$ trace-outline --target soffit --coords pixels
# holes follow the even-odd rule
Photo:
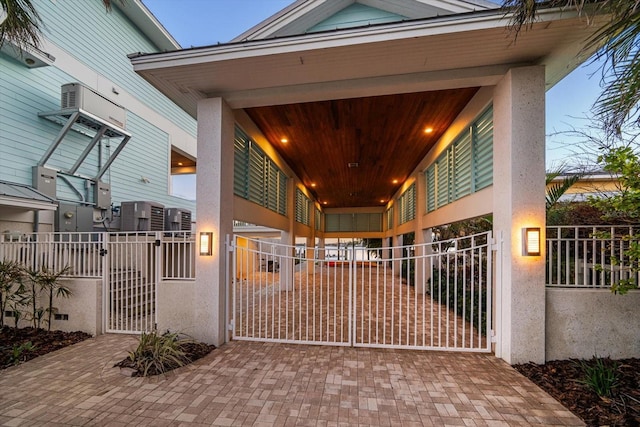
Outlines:
[[[131,58],[135,70],[184,109],[195,117],[197,100],[206,97],[223,96],[233,108],[310,101],[306,88],[320,87],[313,99],[322,100],[339,98],[339,90],[328,91],[329,88],[344,90],[347,98],[354,95],[348,91],[354,82],[367,82],[362,94],[375,95],[384,94],[384,84],[389,80],[431,73],[450,75],[464,71],[468,74],[464,86],[488,85],[484,72],[491,67],[519,64],[547,65],[547,86],[553,85],[577,66],[576,54],[580,51],[584,39],[596,29],[589,27],[579,18],[568,18],[569,13],[542,16],[550,20],[536,23],[533,28],[520,34],[517,39],[505,28],[506,22],[499,11],[490,14],[472,14],[464,19],[442,19],[381,26],[376,28],[347,30],[296,37],[240,43],[185,50],[171,53],[148,55]],[[295,91],[299,96],[280,99],[279,94]],[[442,78],[440,89],[446,88],[446,78]],[[413,87],[403,92],[427,90]],[[501,76],[492,74],[493,85]],[[450,87],[460,87],[460,83],[452,83]],[[270,91],[272,96],[265,98],[264,93]]]
[[[384,206],[416,167],[476,92],[478,88],[461,89],[326,101],[252,108],[246,109],[247,113],[315,198],[326,207],[355,207]]]

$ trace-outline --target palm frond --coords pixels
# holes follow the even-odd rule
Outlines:
[[[30,46],[39,47],[41,40],[41,30],[42,20],[31,0],[0,0],[3,11],[6,15],[5,19],[0,25],[0,47],[6,40],[10,41],[20,48],[25,49]]]

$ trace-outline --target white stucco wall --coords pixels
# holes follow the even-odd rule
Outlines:
[[[157,327],[159,332],[169,331],[183,333],[190,336],[194,334],[196,318],[194,312],[192,304],[195,285],[195,281],[163,281],[158,284],[157,291],[157,304],[156,308],[157,316]]]
[[[633,291],[626,295],[614,295],[608,289],[588,290],[546,288],[546,361],[573,358],[588,359],[595,355],[603,357],[609,356],[614,359],[640,357],[640,291]]]

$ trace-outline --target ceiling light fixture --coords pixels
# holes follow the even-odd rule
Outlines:
[[[178,162],[178,166],[183,166],[183,163],[182,162]]]
[[[288,139],[286,138],[281,138],[281,143],[286,143],[284,144],[288,143]]]
[[[428,127],[426,128],[425,128],[424,132],[428,134],[433,132],[433,128],[432,127]]]
[[[397,178],[396,180],[395,178],[392,182],[393,184],[397,184],[398,182]]]
[[[316,187],[316,183],[311,183],[311,187]]]

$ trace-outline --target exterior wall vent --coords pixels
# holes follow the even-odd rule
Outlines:
[[[158,203],[145,201],[137,201],[133,202],[122,202],[120,211],[121,219],[121,231],[163,231],[164,227],[164,206]]]
[[[61,86],[61,109],[80,109],[96,116],[123,129],[126,127],[126,112],[125,108],[113,102],[97,92],[79,83],[69,83]]]

